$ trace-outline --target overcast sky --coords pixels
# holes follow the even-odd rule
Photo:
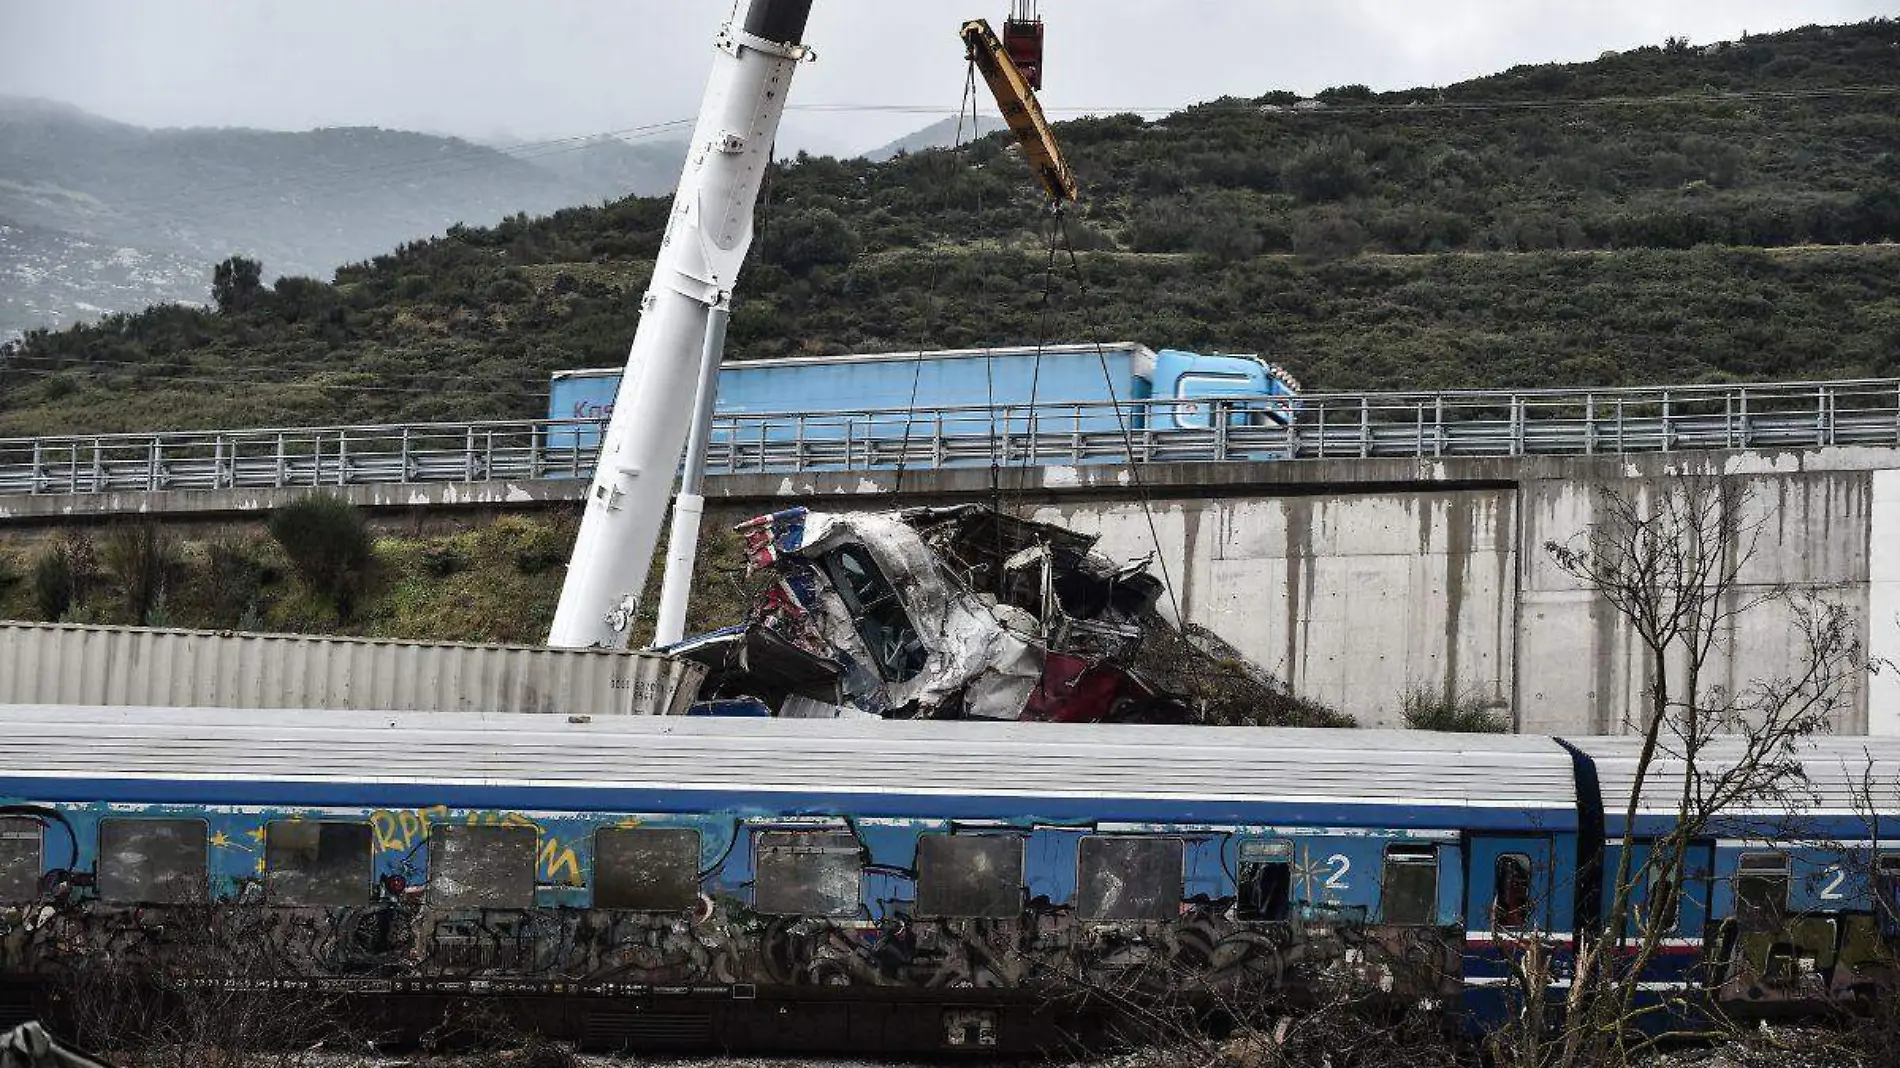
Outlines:
[[[731,9],[731,0],[0,0],[0,93],[65,100],[108,117],[148,125],[242,125],[289,130],[325,125],[377,125],[515,142],[568,137],[690,117],[698,106],[714,31]],[[1528,62],[1574,61],[1682,35],[1700,43],[1816,22],[1844,22],[1900,13],[1900,0],[1043,0],[1049,35],[1047,105],[1055,110],[1160,108],[1217,97],[1364,83],[1382,90],[1442,84]],[[794,99],[801,105],[919,105],[955,112],[965,71],[955,31],[963,17],[1003,18],[1007,0],[817,0],[808,39],[822,58],[800,74]],[[820,151],[864,150],[928,124],[931,115],[808,109],[787,120],[787,142]]]

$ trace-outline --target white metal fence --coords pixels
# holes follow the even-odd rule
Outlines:
[[[1290,426],[1267,417],[1285,398],[1056,403],[1035,406],[764,413],[716,419],[708,469],[712,474],[913,469],[952,467],[1348,458],[1623,454],[1693,450],[1810,448],[1844,445],[1900,446],[1900,379],[1843,382],[1621,389],[1307,395]],[[0,494],[76,494],[590,478],[603,425],[593,421],[507,421],[454,424],[261,429],[0,439]]]

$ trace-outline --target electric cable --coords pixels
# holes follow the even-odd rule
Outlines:
[[[910,450],[924,359],[924,353],[920,346],[912,362],[912,378],[894,482],[894,492],[902,493],[910,461]],[[974,117],[977,111],[976,68],[973,61],[968,64],[962,98],[958,111],[958,124],[951,153],[944,156],[947,162],[946,175],[955,176],[954,152],[962,146],[963,117],[966,113]],[[932,257],[930,282],[926,290],[926,303],[933,303],[941,281],[943,255]],[[944,211],[949,212],[955,181],[946,181],[944,189]]]
[[[1131,484],[1137,495],[1154,549],[1155,557],[1177,624],[1184,632],[1188,622],[1183,615],[1175,584],[1159,537],[1158,526],[1154,517],[1152,496],[1141,473],[1141,462],[1137,460],[1134,439],[1121,403],[1103,343],[1098,339],[1093,342],[1123,443]],[[1067,253],[1080,298],[1085,303],[1089,298],[1087,280],[1068,232],[1066,216],[1058,214],[1056,222],[1062,244]]]

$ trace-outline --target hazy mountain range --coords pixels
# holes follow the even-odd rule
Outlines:
[[[863,157],[873,162],[884,162],[899,155],[951,147],[971,141],[1006,128],[1001,114],[990,109],[978,113],[974,121],[968,116],[946,118],[908,135],[865,153]]]
[[[514,213],[544,214],[560,208],[671,190],[684,157],[684,141],[631,143],[607,137],[496,148],[451,138],[372,128],[332,128],[293,133],[240,129],[149,129],[107,120],[62,103],[0,96],[0,340],[36,326],[57,327],[112,311],[131,311],[159,301],[203,302],[208,298],[211,264],[237,253],[262,260],[267,280],[287,274],[328,278],[335,268],[447,230],[452,224],[490,225]]]

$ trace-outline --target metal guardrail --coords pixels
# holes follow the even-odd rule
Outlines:
[[[1228,461],[1272,459],[1498,457],[1874,445],[1900,447],[1900,379],[1845,382],[1631,389],[1305,395],[1291,426],[1268,417],[1286,398],[1060,403],[1018,407],[766,413],[718,418],[708,461],[711,474],[922,469],[947,467]],[[0,495],[29,495],[482,482],[590,477],[603,425],[597,421],[537,421],[267,429],[0,439]]]

